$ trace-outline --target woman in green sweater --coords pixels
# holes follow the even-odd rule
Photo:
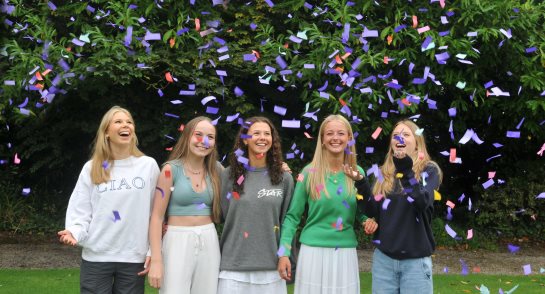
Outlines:
[[[376,222],[363,214],[363,209],[358,209],[356,192],[353,179],[345,174],[345,167],[356,169],[363,174],[363,170],[356,163],[356,152],[353,133],[349,122],[341,115],[329,115],[321,125],[313,160],[298,177],[290,208],[282,225],[278,269],[280,276],[286,280],[291,280],[290,246],[306,204],[308,204],[308,216],[300,238],[302,244],[298,259],[295,286],[295,294],[314,293],[356,294],[360,292],[358,262],[356,250],[357,242],[354,226],[355,222],[363,226],[367,234],[373,233],[377,228]]]

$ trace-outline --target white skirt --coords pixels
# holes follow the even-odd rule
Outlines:
[[[295,294],[359,294],[360,290],[358,260],[356,248],[335,248],[313,247],[302,244],[301,247],[296,268],[295,285]]]
[[[281,279],[277,271],[273,270],[274,271],[252,271],[248,272],[234,271],[221,271],[219,275],[218,291],[217,294],[283,294],[287,293],[287,289],[286,282]]]

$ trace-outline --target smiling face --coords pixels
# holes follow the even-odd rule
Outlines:
[[[347,146],[348,141],[351,140],[348,129],[341,121],[337,120],[332,120],[325,125],[322,137],[322,142],[324,147],[329,153],[337,155],[342,154]]]
[[[254,122],[248,130],[247,135],[251,136],[251,138],[245,139],[243,140],[247,147],[250,157],[254,156],[255,158],[259,159],[264,158],[272,146],[272,142],[273,138],[271,129],[268,123],[262,122]]]
[[[416,156],[416,151],[417,149],[415,137],[411,129],[406,125],[402,123],[396,126],[392,134],[391,147],[394,152],[403,152],[408,155],[412,157]]]
[[[215,146],[216,132],[215,128],[209,121],[203,120],[196,125],[192,135],[190,139],[189,149],[189,153],[195,156],[201,157],[205,157],[211,153]]]
[[[132,118],[126,113],[122,111],[117,111],[113,116],[107,128],[106,132],[106,136],[110,144],[118,147],[129,146],[133,141],[135,137],[134,130],[135,132],[134,124]]]

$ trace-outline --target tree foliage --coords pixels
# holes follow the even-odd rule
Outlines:
[[[135,115],[143,150],[161,161],[177,136],[178,126],[198,114],[207,114],[219,123],[221,154],[227,154],[237,125],[242,118],[265,112],[278,125],[300,120],[300,128],[281,128],[288,163],[297,170],[310,160],[315,145],[306,135],[315,136],[321,118],[331,113],[343,113],[358,133],[359,160],[365,168],[381,163],[392,126],[400,117],[414,117],[423,129],[432,154],[444,170],[443,198],[456,202],[462,192],[469,196],[459,205],[465,207],[470,197],[479,208],[489,204],[479,200],[483,191],[477,188],[487,179],[489,171],[496,171],[494,191],[517,172],[509,168],[513,161],[544,161],[535,155],[544,141],[545,79],[544,4],[539,1],[492,0],[422,1],[307,1],[295,0],[279,1],[273,6],[262,0],[246,2],[234,1],[19,1],[6,1],[2,7],[0,66],[2,77],[0,97],[0,120],[2,124],[0,156],[5,160],[3,176],[16,178],[21,186],[34,185],[36,194],[47,194],[62,186],[57,196],[43,197],[43,201],[65,203],[78,171],[85,160],[100,116],[110,105],[120,104],[130,108]],[[476,139],[463,144],[459,141],[468,129],[474,130]],[[448,158],[453,147],[462,164],[451,163]],[[444,202],[439,202],[437,217],[445,216]],[[520,138],[506,138],[507,131],[520,132]],[[383,130],[375,140],[370,136],[379,127]],[[21,165],[14,165],[15,153],[23,159]],[[472,221],[456,220],[465,226]],[[205,104],[202,98],[214,96]],[[64,175],[63,184],[55,183]]]

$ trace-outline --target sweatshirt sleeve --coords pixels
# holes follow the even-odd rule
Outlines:
[[[221,172],[221,181],[220,200],[221,216],[222,222],[224,222],[227,216],[229,208],[229,203],[230,199],[227,199],[227,194],[232,193],[232,189],[230,187],[230,170],[232,170],[228,167]]]
[[[285,250],[283,256],[291,256],[291,245],[302,215],[304,212],[307,201],[309,196],[306,189],[306,179],[308,174],[307,172],[303,172],[304,179],[296,184],[291,202],[285,218],[282,224],[281,234],[280,247],[283,246]]]
[[[438,189],[439,185],[439,173],[438,168],[433,164],[429,164],[425,169],[421,177],[421,182],[417,181],[412,171],[408,174],[403,176],[401,183],[404,188],[409,195],[414,201],[414,207],[418,212],[422,212],[429,208],[433,206],[434,196],[434,190]]]
[[[365,176],[360,180],[354,182],[356,187],[357,193],[357,204],[356,219],[360,224],[367,220],[368,217],[365,213],[365,201],[371,193],[370,191],[369,184],[364,171],[359,165],[358,168],[359,172]]]
[[[294,188],[294,184],[292,176],[288,172],[284,172],[284,189],[283,193],[284,197],[282,204],[282,208],[280,218],[280,224],[284,221],[286,214],[292,199]]]
[[[91,168],[91,162],[89,161],[84,166],[80,174],[75,187],[71,195],[67,209],[65,223],[65,228],[71,232],[73,236],[79,244],[87,239],[89,227],[92,219],[92,210],[91,197],[93,186],[90,176]]]

